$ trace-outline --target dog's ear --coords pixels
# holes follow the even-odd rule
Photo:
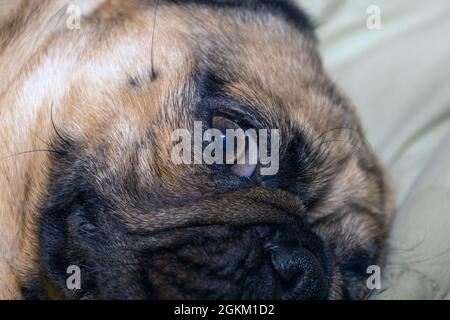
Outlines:
[[[167,0],[171,3],[178,4],[193,4],[213,6],[220,8],[237,8],[254,11],[260,13],[266,11],[279,16],[285,19],[289,23],[303,32],[315,40],[315,25],[309,16],[305,13],[304,9],[300,8],[294,1],[290,0]]]

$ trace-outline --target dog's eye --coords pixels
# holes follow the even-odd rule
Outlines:
[[[256,131],[251,129],[245,130],[235,122],[222,116],[215,116],[212,122],[213,128],[220,130],[221,134],[221,142],[223,159],[223,163],[231,166],[232,172],[241,177],[250,177],[257,167],[258,155],[258,151]]]

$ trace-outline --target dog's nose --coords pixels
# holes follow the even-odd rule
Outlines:
[[[318,259],[307,249],[299,247],[291,247],[279,245],[273,245],[270,249],[272,263],[276,272],[279,276],[281,291],[281,297],[284,299],[306,299],[313,300],[322,299],[326,296],[328,288],[328,282],[322,265]]]

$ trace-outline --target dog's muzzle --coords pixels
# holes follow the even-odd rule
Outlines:
[[[220,226],[194,227],[176,231],[164,236],[172,237],[175,244],[170,253],[150,253],[149,278],[155,298],[213,299],[323,299],[327,297],[330,280],[330,258],[319,237],[300,224],[299,225],[278,225]]]

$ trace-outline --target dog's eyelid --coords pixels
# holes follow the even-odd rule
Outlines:
[[[221,116],[223,115],[217,115],[212,118],[212,127],[218,129],[222,131],[224,131],[227,129],[244,129],[237,122],[227,117]]]
[[[258,111],[262,109],[254,105],[241,103],[232,97],[217,97],[215,98],[207,98],[205,102],[208,105],[210,120],[216,116],[221,116],[238,123],[241,128],[248,129],[248,128],[257,129],[270,128],[271,121]]]
[[[230,124],[235,123],[228,129],[233,129],[238,127],[242,128],[246,126],[242,123],[242,119],[239,115],[233,114],[233,113],[221,110],[217,110],[211,115],[210,122],[212,128],[222,129],[216,126],[227,123]]]

